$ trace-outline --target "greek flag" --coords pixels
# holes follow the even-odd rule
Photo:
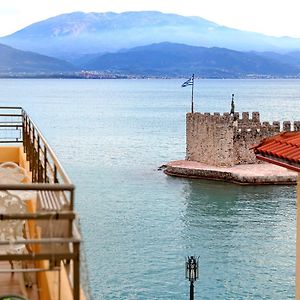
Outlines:
[[[184,82],[181,86],[181,87],[185,87],[191,85],[195,84],[194,83],[194,76],[191,77],[191,78]]]

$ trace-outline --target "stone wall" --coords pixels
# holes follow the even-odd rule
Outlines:
[[[188,113],[186,120],[187,121],[186,128],[187,147],[186,158],[188,160],[192,160],[214,165],[219,165],[219,161],[221,161],[225,164],[231,164],[233,153],[233,138],[234,130],[233,123],[230,119],[229,115],[220,116],[220,114],[211,115],[206,113],[205,114],[195,113]]]
[[[196,161],[212,165],[221,166],[231,166],[239,164],[258,163],[252,150],[248,149],[252,146],[259,143],[264,138],[269,137],[280,132],[280,122],[274,122],[271,124],[267,122],[260,123],[260,117],[258,112],[253,112],[251,119],[248,112],[243,112],[241,118],[238,112],[233,117],[227,113],[221,115],[218,113],[211,114],[207,113],[187,113],[186,118],[186,159],[192,161]],[[287,121],[282,124],[283,131],[291,131],[291,123]],[[300,130],[300,122],[298,121],[293,124],[293,130]]]

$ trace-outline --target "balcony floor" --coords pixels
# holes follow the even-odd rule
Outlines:
[[[24,285],[22,289],[22,276],[24,276],[24,274],[20,273],[0,273],[0,296],[5,295],[19,295],[31,300],[37,300],[39,299],[37,287],[36,282],[36,278],[35,274],[31,273],[30,272],[30,277],[33,283],[32,287],[27,287],[27,289]],[[2,261],[0,263],[0,270],[6,269],[10,269],[11,267],[9,263],[10,262]]]

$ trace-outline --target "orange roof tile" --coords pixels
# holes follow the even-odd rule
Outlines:
[[[264,160],[276,164],[281,165],[287,168],[300,172],[300,131],[296,132],[284,132],[270,138],[265,139],[258,145],[253,148],[256,155],[258,159]]]

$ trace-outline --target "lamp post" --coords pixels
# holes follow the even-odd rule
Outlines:
[[[193,256],[189,256],[187,257],[186,266],[186,277],[190,282],[190,300],[194,300],[194,283],[198,278],[198,259],[197,259]]]

